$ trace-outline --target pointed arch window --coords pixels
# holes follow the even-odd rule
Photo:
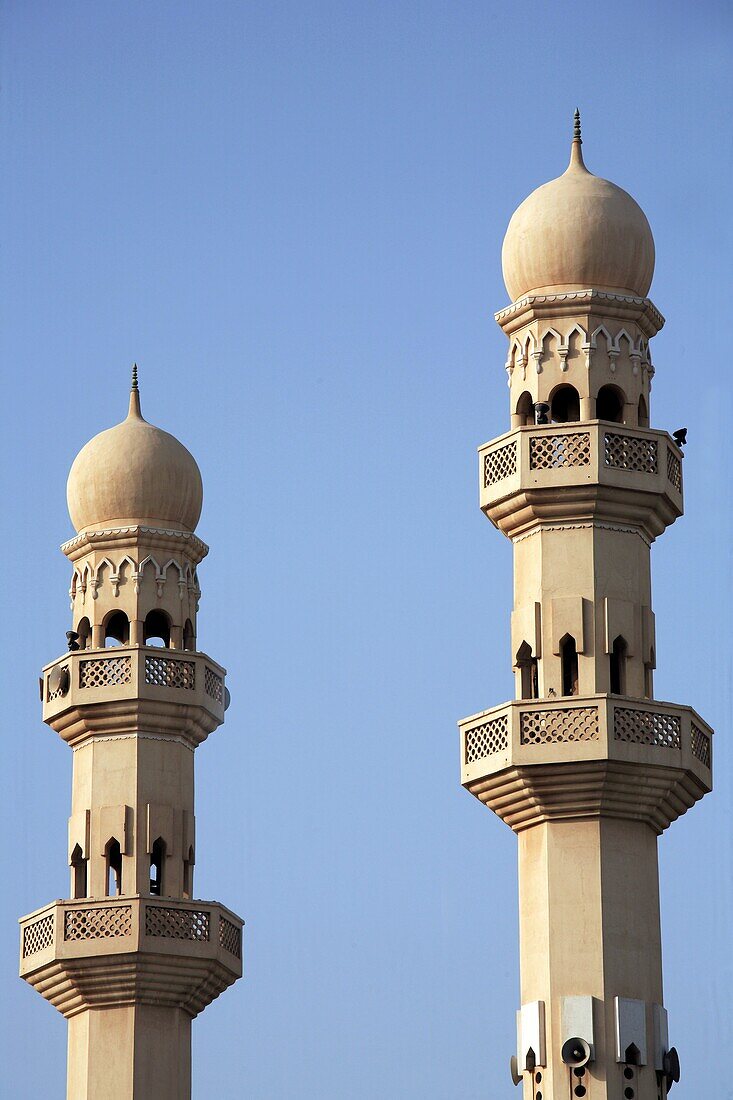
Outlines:
[[[122,892],[122,855],[120,843],[115,838],[111,838],[107,843],[105,848],[106,870],[106,892],[107,896],[119,896]]]
[[[620,635],[614,640],[610,657],[610,692],[613,694],[626,695],[626,680],[627,644],[624,638]]]
[[[521,699],[535,699],[539,697],[538,673],[538,663],[537,658],[533,656],[531,647],[528,642],[524,641],[519,648],[516,655],[516,668],[520,671]]]
[[[78,843],[73,849],[70,862],[72,870],[72,890],[74,899],[85,898],[88,896],[87,874],[87,860],[84,858],[81,846]]]
[[[154,842],[150,856],[150,874],[149,891],[152,896],[164,896],[164,875],[166,851],[166,845],[164,840],[160,836]]]
[[[572,635],[566,634],[561,640],[559,644],[561,664],[562,696],[568,696],[578,695],[578,657],[576,641]]]
[[[193,846],[189,847],[187,855],[183,862],[183,897],[189,899],[193,898],[193,879],[194,853]]]
[[[191,651],[195,651],[196,642],[195,633],[191,619],[187,619],[184,626],[183,639],[183,646],[184,650]]]
[[[648,405],[646,399],[643,394],[639,397],[638,408],[638,426],[642,428],[649,428],[649,418]]]

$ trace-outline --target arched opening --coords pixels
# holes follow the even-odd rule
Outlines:
[[[90,647],[91,641],[91,625],[88,617],[83,617],[77,625],[78,643],[80,649],[86,649]]]
[[[646,698],[653,699],[653,670],[655,666],[655,654],[652,646],[649,655],[649,660],[644,665],[644,691]]]
[[[534,424],[534,408],[532,396],[528,391],[524,391],[519,398],[516,407],[516,415],[518,419],[518,426],[524,426]]]
[[[156,609],[149,612],[144,623],[144,644],[157,646],[166,648],[170,648],[170,618],[164,611]]]
[[[649,415],[647,401],[643,394],[639,397],[638,410],[638,425],[642,428],[649,428]]]
[[[183,862],[183,897],[189,899],[193,897],[193,877],[194,855],[193,847],[189,847],[187,855]]]
[[[122,892],[122,858],[121,847],[119,843],[116,839],[112,838],[107,843],[105,848],[106,870],[106,892],[107,896],[119,896]]]
[[[580,420],[580,401],[578,392],[572,385],[564,384],[556,388],[551,397],[550,402],[552,423],[560,423],[575,422]]]
[[[632,1042],[626,1049],[624,1055],[624,1063],[627,1065],[640,1066],[640,1061],[641,1053],[638,1047]]]
[[[624,411],[625,397],[623,393],[618,387],[611,385],[604,385],[599,390],[596,401],[596,418],[600,420],[622,423],[624,418]]]
[[[535,699],[539,697],[538,676],[538,663],[537,658],[533,656],[531,646],[525,640],[519,648],[516,655],[516,667],[520,671],[521,687],[521,699]]]
[[[83,856],[81,845],[77,844],[74,848],[71,856],[72,880],[72,885],[73,899],[85,898],[88,896],[87,883],[87,861]]]
[[[150,856],[150,874],[149,891],[151,895],[158,896],[163,896],[164,892],[164,871],[166,852],[166,845],[164,840],[160,836],[154,842]]]
[[[626,695],[626,672],[627,644],[625,640],[622,636],[618,636],[613,643],[612,650],[610,656],[610,692],[613,694]]]
[[[183,639],[183,646],[184,650],[195,651],[196,641],[193,625],[190,619],[187,619],[184,626]]]
[[[576,640],[568,634],[561,639],[560,644],[562,691],[563,696],[578,695],[578,658]]]
[[[114,611],[107,616],[104,622],[104,643],[105,647],[124,645],[128,644],[130,627],[129,620],[123,612],[119,611]]]

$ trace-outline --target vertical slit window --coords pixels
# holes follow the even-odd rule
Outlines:
[[[119,896],[122,892],[122,858],[121,847],[119,843],[116,839],[111,839],[108,843],[105,850],[106,856],[106,892],[107,896]]]

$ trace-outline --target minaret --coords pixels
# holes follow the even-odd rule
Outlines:
[[[511,430],[479,450],[480,504],[486,516],[513,542],[514,604],[511,620],[511,661],[515,675],[515,700],[460,722],[462,784],[514,829],[518,839],[521,984],[517,1053],[511,1071],[526,1100],[660,1100],[680,1074],[675,1049],[670,1049],[662,986],[657,837],[711,788],[712,730],[690,707],[654,699],[655,625],[651,594],[650,547],[682,513],[683,436],[650,428],[650,393],[654,370],[648,345],[664,320],[647,296],[654,269],[654,243],[646,217],[631,195],[586,170],[581,149],[580,121],[577,113],[569,166],[564,174],[533,192],[510,220],[503,247],[503,274],[512,303],[495,316],[510,341],[507,362]]]
[[[68,635],[68,651],[44,668],[40,683],[44,719],[73,750],[72,808],[68,826],[69,900],[55,901],[21,919],[20,973],[68,1019],[67,1100],[184,1100],[191,1095],[191,1020],[242,974],[242,920],[219,903],[193,900],[196,851],[194,805],[194,751],[223,720],[228,700],[224,669],[197,648],[198,565],[209,549],[194,533],[202,505],[202,481],[194,458],[178,440],[142,419],[135,368],[128,415],[122,423],[96,436],[78,453],[66,487],[70,514],[78,534],[61,548],[73,566],[71,586],[72,630]]]

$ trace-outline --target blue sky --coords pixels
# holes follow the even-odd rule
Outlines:
[[[732,18],[727,3],[293,3],[7,3],[0,9],[2,246],[5,646],[2,668],[6,709],[2,781],[3,1076],[16,1098],[64,1097],[65,1021],[16,977],[16,917],[68,892],[65,850],[71,763],[69,749],[41,724],[36,684],[39,668],[64,650],[69,566],[56,547],[72,533],[65,506],[65,475],[84,441],[124,416],[131,361],[139,362],[144,416],[179,436],[199,460],[206,492],[199,533],[212,547],[203,568],[199,645],[228,668],[233,701],[225,724],[197,753],[197,894],[221,900],[246,918],[246,977],[194,1024],[194,1097],[467,1100],[515,1096],[508,1075],[518,991],[515,837],[459,786],[456,719],[510,698],[511,548],[477,510],[475,446],[508,428],[504,339],[491,314],[506,304],[499,255],[508,217],[527,193],[565,168],[574,106],[581,106],[587,166],[631,191],[649,216],[658,249],[652,296],[668,323],[654,342],[653,426],[689,426],[685,516],[653,549],[658,641],[657,697],[692,704],[716,727],[716,790],[660,841],[666,1004],[684,1072],[674,1097],[695,1100],[720,1072],[717,1054],[732,1038],[727,1008],[731,984],[730,511],[726,321],[730,311]]]

